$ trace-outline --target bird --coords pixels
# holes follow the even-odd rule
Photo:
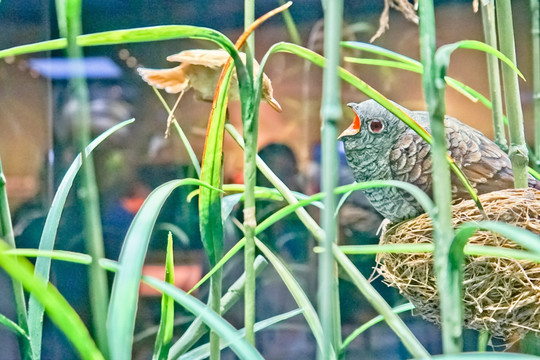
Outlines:
[[[424,139],[388,110],[374,100],[370,99],[359,103],[348,103],[355,114],[354,122],[338,137],[343,142],[346,158],[356,181],[361,182],[373,180],[398,180],[414,184],[432,198],[432,160],[430,154],[430,146]],[[514,179],[510,160],[507,154],[492,141],[479,131],[446,114],[445,123],[448,152],[479,194],[510,188],[514,187]],[[413,218],[424,212],[419,203],[406,191],[393,187],[367,189],[363,191],[374,208],[384,217],[393,223]],[[425,111],[411,111],[394,103],[428,132],[430,132],[429,113]],[[452,199],[468,199],[470,195],[455,174],[451,174]],[[529,175],[528,185],[540,190],[540,182]]]
[[[180,62],[181,64],[173,68],[165,69],[153,69],[141,67],[136,70],[144,81],[151,85],[164,90],[169,93],[178,93],[193,88],[198,98],[204,101],[212,101],[214,97],[217,84],[222,68],[230,57],[229,53],[224,50],[190,49],[168,56],[167,60],[171,62]],[[270,80],[266,74],[263,74],[262,87],[262,100],[266,102],[274,109],[279,112],[283,111],[280,105],[273,97],[273,89]],[[229,100],[239,100],[239,95],[238,82],[235,69],[233,75],[229,92]],[[253,60],[253,71],[256,75],[259,70],[259,64]],[[240,51],[240,57],[245,64],[246,59],[246,54]]]

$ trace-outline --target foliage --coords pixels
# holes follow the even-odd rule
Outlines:
[[[369,327],[384,320],[397,335],[414,358],[426,358],[430,356],[421,343],[396,313],[413,309],[410,304],[393,309],[353,264],[348,255],[384,252],[434,252],[439,294],[442,299],[444,355],[439,358],[489,358],[483,353],[461,354],[462,311],[461,307],[462,265],[465,254],[477,254],[539,261],[540,251],[536,235],[496,222],[466,223],[455,231],[450,226],[450,167],[468,185],[468,180],[446,154],[443,119],[445,112],[444,96],[447,84],[490,107],[490,102],[475,90],[445,75],[452,52],[458,49],[475,49],[497,57],[505,64],[507,77],[521,75],[512,58],[479,41],[464,41],[435,48],[433,5],[430,0],[420,1],[420,21],[422,37],[422,63],[385,49],[364,43],[346,42],[340,45],[364,50],[388,58],[381,60],[359,58],[346,61],[410,70],[422,74],[428,107],[431,115],[433,134],[429,134],[378,91],[338,65],[342,14],[341,2],[325,2],[327,50],[324,57],[299,45],[283,42],[272,45],[262,59],[258,73],[253,72],[253,43],[248,46],[246,63],[242,62],[239,50],[257,27],[270,17],[285,10],[285,20],[295,42],[301,41],[288,10],[292,3],[287,3],[256,20],[246,16],[246,30],[236,43],[214,29],[183,25],[164,25],[80,35],[80,1],[58,1],[59,27],[64,38],[0,50],[0,58],[43,51],[70,49],[73,56],[81,55],[79,47],[98,46],[179,39],[201,39],[216,44],[229,53],[230,59],[223,69],[217,87],[200,165],[191,145],[163,99],[164,104],[188,152],[199,179],[175,179],[160,185],[149,195],[134,219],[125,237],[121,254],[117,263],[82,254],[55,251],[54,246],[60,220],[69,193],[80,169],[88,165],[90,154],[100,143],[133,120],[126,121],[110,129],[87,145],[82,134],[81,152],[66,173],[50,207],[38,249],[15,249],[3,173],[0,167],[0,265],[14,280],[18,316],[17,323],[0,314],[0,323],[20,338],[22,358],[40,359],[43,310],[66,335],[84,359],[129,359],[132,351],[140,282],[145,282],[163,293],[160,324],[155,343],[154,359],[218,357],[222,347],[229,347],[242,359],[263,358],[254,345],[254,333],[299,314],[305,318],[323,359],[340,359],[353,340]],[[323,130],[323,192],[310,196],[292,192],[257,155],[259,105],[263,88],[263,73],[273,54],[281,52],[293,54],[324,69]],[[337,187],[335,170],[337,124],[342,115],[338,87],[340,78],[383,105],[432,144],[434,157],[434,202],[424,193],[410,184],[393,181],[374,181]],[[338,211],[348,195],[355,191],[388,186],[398,187],[412,194],[434,221],[435,245],[340,247],[336,245]],[[167,250],[165,281],[141,275],[154,225],[164,203],[177,187],[198,185],[200,231],[205,251],[212,269],[189,293],[175,287],[171,236]],[[76,262],[115,272],[113,288],[106,311],[106,329],[94,339],[72,307],[49,281],[51,260]],[[266,244],[256,237],[262,232],[292,213],[296,214],[321,246],[315,250],[320,254],[319,286],[324,290],[318,300],[318,311],[285,262]],[[273,266],[297,304],[298,309],[255,323],[255,278],[262,269],[261,260],[255,260],[255,251],[259,251]],[[343,341],[341,335],[338,283],[338,266],[381,315],[364,324]],[[221,275],[223,266],[242,248],[245,252],[245,274],[233,293],[245,288],[245,329],[239,332],[222,315],[239,297],[235,295],[222,295]],[[244,186],[223,185],[223,139],[227,130],[244,150]],[[526,250],[497,249],[467,245],[468,238],[479,229],[493,231],[515,241]],[[238,224],[245,235],[224,255],[223,222],[232,217],[232,208],[241,202],[244,207],[244,224]],[[235,69],[240,93],[243,136],[227,121],[227,98]],[[196,316],[192,326],[178,342],[173,344],[174,301]],[[286,201],[285,205],[257,225],[255,200]],[[207,306],[191,292],[209,280],[211,289]],[[255,187],[255,179],[258,170],[274,185],[276,189]],[[314,204],[323,210],[322,227],[304,208]],[[195,349],[191,349],[204,333],[203,323],[211,330],[210,342]],[[32,299],[28,311],[20,284],[29,292]],[[38,257],[35,268],[23,257]],[[501,358],[527,358],[526,356],[497,354]],[[90,176],[85,183],[87,188],[96,185]],[[469,186],[472,198],[479,203],[475,191]],[[253,9],[254,2],[247,0],[246,9]],[[338,194],[348,194],[339,202],[335,201]],[[88,218],[86,224],[97,224],[97,219]],[[99,340],[104,335],[107,345]],[[514,131],[519,131],[519,119]]]

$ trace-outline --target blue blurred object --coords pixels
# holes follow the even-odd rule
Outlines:
[[[113,79],[120,78],[122,74],[121,68],[108,57],[101,56],[99,57],[87,57],[83,60],[79,59],[59,58],[34,58],[29,60],[30,68],[45,77],[57,80],[64,80],[83,75],[87,78],[92,79]]]

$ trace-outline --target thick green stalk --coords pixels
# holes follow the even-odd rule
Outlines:
[[[492,102],[492,113],[494,129],[494,141],[503,151],[508,151],[508,146],[505,133],[502,95],[501,86],[500,71],[498,59],[494,55],[486,54],[491,104]],[[498,48],[497,44],[497,40],[495,12],[495,8],[494,1],[488,1],[485,5],[481,5],[482,19],[485,42],[489,45],[496,49]]]
[[[0,157],[0,239],[2,239],[13,248],[16,247],[13,230],[6,188],[6,178],[3,172],[2,163]],[[12,280],[13,293],[17,317],[17,324],[28,334],[28,324],[27,317],[26,302],[24,294],[24,290],[20,282]],[[32,357],[32,349],[28,346],[28,342],[19,337],[19,341],[21,358],[28,359]]]
[[[435,59],[436,37],[433,0],[420,0],[419,14],[420,18],[420,47],[422,63],[424,67],[423,82],[424,94],[430,116],[430,124],[433,138],[433,142],[431,147],[433,195],[436,206],[438,210],[437,215],[433,220],[435,249],[434,258],[434,266],[440,300],[443,346],[444,354],[450,354],[462,352],[461,324],[462,312],[460,294],[453,291],[452,276],[448,273],[449,251],[454,232],[452,227],[450,170],[447,160],[446,137],[444,119],[446,111],[445,102],[445,89],[444,74],[440,74]]]
[[[332,347],[337,352],[341,347],[341,329],[337,265],[332,252],[332,248],[337,237],[337,226],[334,214],[336,206],[336,197],[333,192],[337,184],[338,165],[337,140],[337,125],[342,117],[340,90],[340,81],[338,75],[338,70],[340,59],[340,46],[342,25],[343,5],[343,0],[335,0],[328,3],[325,9],[324,46],[324,54],[328,61],[323,71],[323,86],[321,114],[322,122],[321,138],[322,146],[322,175],[321,184],[322,190],[326,193],[322,215],[322,224],[325,234],[323,242],[324,252],[319,255],[319,276],[318,305],[325,341],[318,355],[318,359],[329,359]]]
[[[244,223],[246,243],[244,251],[245,281],[244,304],[244,325],[246,333],[245,337],[247,342],[253,345],[255,344],[255,305],[256,279],[254,267],[255,254],[256,250],[255,241],[256,213],[255,195],[256,177],[256,165],[255,161],[257,149],[258,129],[258,120],[252,106],[249,106],[250,112],[243,113],[243,117],[247,115],[249,119],[243,118],[244,137],[246,140],[246,148],[244,152],[244,173],[245,191],[244,214]],[[254,77],[253,70],[253,55],[255,50],[254,36],[253,32],[248,38],[246,44],[246,63],[252,86]],[[246,31],[255,20],[255,0],[245,0],[244,4],[245,6],[244,23]],[[252,101],[252,99],[242,99],[242,101]],[[255,91],[251,94],[252,97]]]
[[[536,170],[540,169],[540,4],[539,0],[530,0],[531,18],[532,51],[533,92],[535,135],[534,142],[534,154],[536,158],[536,165],[535,163]]]
[[[528,150],[525,142],[523,120],[518,80],[518,75],[508,66],[502,66],[502,74],[507,115],[509,124],[509,133],[510,141],[509,154],[512,164],[514,175],[514,186],[517,188],[526,188],[528,185],[528,174],[527,170],[528,162]],[[496,11],[498,26],[498,31],[500,47],[500,51],[506,56],[516,65],[516,59],[514,35],[511,4],[511,0],[496,0]]]
[[[83,159],[81,171],[81,189],[77,192],[83,205],[84,221],[84,228],[87,250],[94,260],[89,269],[90,305],[91,303],[93,326],[97,344],[107,359],[108,350],[107,344],[108,340],[106,325],[109,294],[106,273],[98,264],[98,259],[103,258],[104,254],[103,240],[99,201],[99,195],[95,175],[93,157],[90,155]],[[75,100],[78,106],[78,116],[75,120],[76,140],[79,149],[82,153],[89,143],[91,136],[91,120],[88,100],[89,94],[84,74],[80,68],[81,74],[75,74],[71,81]],[[81,20],[81,0],[75,0],[66,2],[67,28],[67,56],[75,61],[81,61],[84,56],[81,48],[77,43],[77,37],[82,33]],[[59,5],[64,1],[58,1]]]

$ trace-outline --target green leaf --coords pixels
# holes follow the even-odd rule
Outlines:
[[[403,62],[390,60],[376,59],[362,58],[346,57],[343,59],[347,62],[358,64],[367,65],[374,65],[384,67],[390,67],[399,69],[418,73],[422,73],[423,70],[421,65],[405,63]]]
[[[411,184],[403,182],[391,180],[380,180],[376,181],[371,181],[360,183],[356,183],[335,188],[334,194],[340,194],[358,190],[380,187],[387,187],[394,186],[402,189],[408,192],[416,198],[416,199],[430,217],[434,216],[436,210],[430,198],[425,193],[415,186]],[[258,225],[256,229],[256,234],[258,234],[266,229],[270,226],[293,212],[297,209],[308,205],[315,201],[318,201],[324,198],[324,193],[317,193],[304,200],[302,200],[297,203],[288,205],[272,214]]]
[[[533,253],[530,256],[524,255],[524,259],[529,259],[533,261],[537,261],[540,254],[540,236],[526,230],[506,223],[489,221],[482,221],[477,223],[469,222],[462,224],[457,230],[449,251],[450,261],[450,265],[455,269],[460,268],[463,263],[464,250],[469,239],[477,230],[486,230],[494,232],[503,236],[513,241],[517,244]],[[513,249],[500,249],[501,252],[497,253],[497,256],[503,256],[514,257],[509,255],[515,255],[520,256],[524,251]],[[471,247],[474,245],[467,245]]]
[[[389,58],[398,62],[422,68],[422,64],[418,61],[406,56],[373,44],[361,42],[351,41],[345,41],[340,43],[344,47],[365,51],[372,53]]]
[[[30,339],[26,331],[14,322],[2,314],[0,314],[0,324],[5,326],[8,330],[12,332],[18,336],[24,338],[27,343],[29,344]]]
[[[482,42],[474,40],[463,40],[455,43],[442,46],[436,51],[434,58],[441,74],[444,74],[449,65],[451,54],[458,49],[470,49],[482,51],[495,56],[507,65],[518,74],[521,78],[525,80],[524,76],[510,59],[496,49]]]
[[[256,323],[254,327],[254,331],[257,332],[265,329],[277,323],[284,321],[297,315],[303,312],[301,309],[296,309],[283,314],[277,315]],[[177,359],[182,360],[197,360],[204,359],[208,358],[210,352],[209,349],[209,344],[204,344],[186,353]],[[223,349],[229,346],[229,343],[225,341],[220,341],[220,349]],[[242,329],[237,332],[239,337],[245,337],[245,329]]]
[[[208,132],[205,143],[205,149],[202,162],[201,180],[217,188],[221,188],[222,184],[222,168],[224,127],[227,113],[227,93],[233,69],[231,66],[225,76],[224,83],[220,89],[218,102],[212,112]],[[199,199],[199,210],[201,238],[211,265],[212,267],[218,262],[221,257],[223,249],[223,229],[221,215],[221,195],[201,187]]]
[[[14,257],[5,253],[10,248],[5,242],[0,240],[0,267],[10,276],[21,283],[25,289],[35,296],[35,297],[44,307],[53,323],[63,332],[79,353],[82,359],[100,360],[104,358],[95,344],[83,322],[75,311],[53,285],[35,276],[33,267],[28,260]]]
[[[434,249],[434,244],[384,244],[382,245],[348,245],[339,247],[341,251],[348,255],[373,255],[383,253],[390,253],[394,254],[405,253],[432,253]],[[528,251],[492,246],[468,244],[464,248],[465,255],[474,256],[487,256],[514,259],[517,260],[527,260],[540,263],[540,255]],[[323,248],[317,247],[313,250],[319,253]]]
[[[77,44],[82,47],[93,46],[111,45],[144,42],[189,38],[210,40],[225,48],[229,52],[233,51],[237,53],[231,41],[221,33],[208,28],[184,25],[164,25],[130,29],[109,31],[77,36]],[[0,51],[0,58],[44,51],[57,50],[63,49],[67,47],[67,40],[64,38],[52,40],[14,47]],[[235,60],[240,58],[234,57]]]
[[[165,360],[167,359],[173,335],[174,323],[174,299],[164,293],[162,294],[161,307],[161,313],[159,329],[156,338],[153,356],[153,360]],[[174,286],[175,282],[173,243],[172,234],[170,231],[168,237],[166,258],[165,271],[165,282],[166,282]]]
[[[242,249],[245,244],[245,239],[243,238],[235,244],[212,268],[201,280],[194,285],[192,289],[189,290],[188,295],[197,289],[204,283],[209,279],[218,271],[222,268],[225,263],[241,249]]]
[[[131,351],[138,298],[138,292],[142,269],[147,251],[151,233],[162,206],[174,189],[180,186],[189,185],[199,185],[212,188],[207,184],[195,179],[183,179],[170,181],[158,187],[149,195],[136,215],[126,235],[118,263],[118,270],[113,283],[107,325],[109,333],[109,344],[111,359],[124,359]],[[221,190],[213,188],[214,192]]]
[[[351,342],[362,333],[367,330],[371,327],[383,321],[384,321],[384,316],[379,315],[368,321],[358,328],[351,333],[343,342],[342,347],[340,352],[343,354]],[[396,315],[403,312],[410,311],[416,307],[411,303],[405,303],[407,304],[400,305],[393,308],[392,310]]]
[[[54,197],[45,222],[40,241],[39,248],[40,251],[49,251],[53,250],[60,220],[65,204],[68,195],[72,187],[75,178],[82,165],[82,155],[79,154],[68,169],[61,182]],[[41,342],[44,310],[41,302],[39,302],[35,294],[31,294],[29,302],[28,319],[29,333],[31,337],[32,347],[34,352],[39,352],[41,348]],[[125,126],[134,122],[134,119],[130,119],[119,124],[109,129],[103,133],[94,140],[86,147],[84,156],[87,157],[100,144],[106,139],[117,131]],[[35,274],[46,283],[49,278],[51,259],[47,257],[38,257],[35,264]]]
[[[238,335],[237,330],[209,307],[201,302],[197,299],[187,294],[183,291],[163,281],[150,277],[144,276],[143,279],[149,285],[162,292],[167,294],[193,314],[197,316],[213,331],[226,341],[230,342],[231,349],[242,359],[250,360],[263,359],[259,352]]]
[[[315,310],[308,297],[295,278],[290,272],[287,267],[264,243],[255,238],[256,246],[274,267],[285,284],[299,307],[299,308],[303,310],[303,314],[320,349],[324,343],[323,338],[324,336],[322,327],[316,311]],[[331,354],[332,358],[335,356],[335,352],[331,350],[327,353]]]
[[[86,254],[78,253],[69,251],[57,250],[48,251],[33,249],[16,248],[6,251],[6,254],[17,256],[30,257],[46,257],[52,260],[57,260],[88,265],[92,262],[92,257]]]
[[[339,248],[336,244],[332,249],[334,256],[339,264],[345,271],[348,275],[353,283],[360,291],[374,308],[382,315],[389,326],[401,340],[406,348],[414,358],[425,359],[430,358],[430,355],[427,351],[411,331],[397,315],[393,312],[391,307],[386,301],[360,272]]]
[[[201,319],[197,317],[190,325],[178,341],[171,347],[169,359],[175,359],[188,350],[207,332],[208,328],[203,325]],[[242,298],[245,288],[245,272],[230,286],[226,293],[221,299],[220,303],[221,307],[221,313],[223,314],[229,311],[237,301]],[[258,276],[266,267],[269,264],[261,254],[255,260],[254,264],[256,276]]]

